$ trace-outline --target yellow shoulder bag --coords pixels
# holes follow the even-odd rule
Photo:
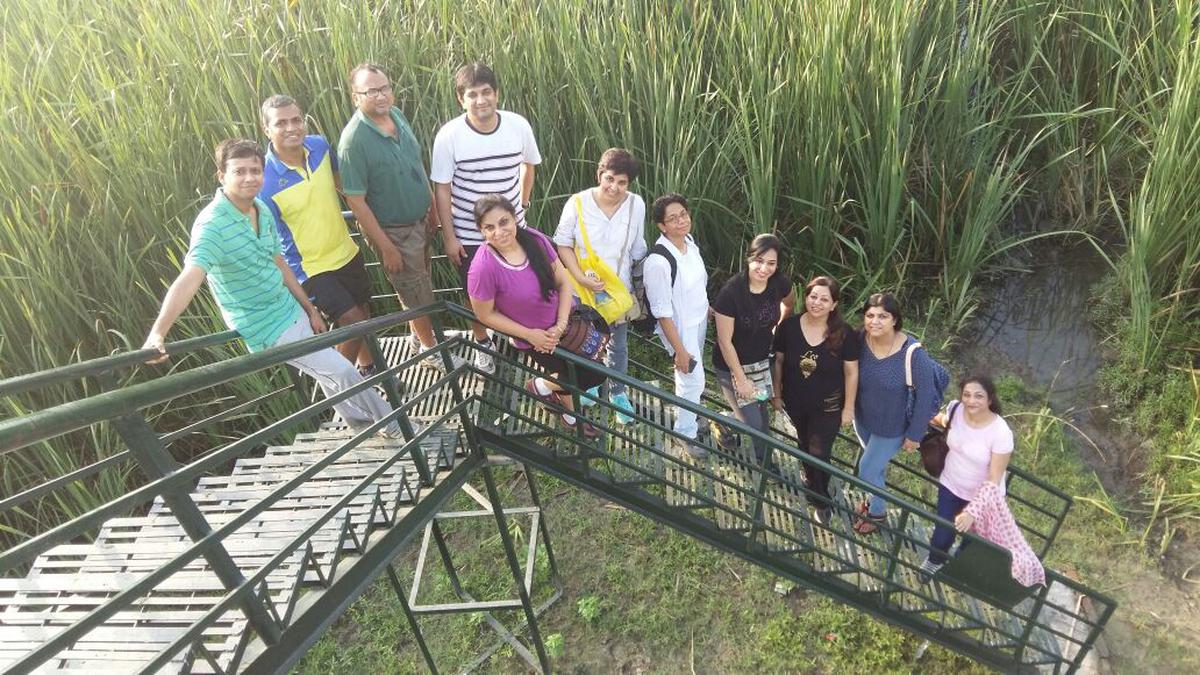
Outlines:
[[[578,283],[572,275],[571,280],[575,292],[583,303],[595,308],[610,325],[623,318],[633,305],[634,299],[619,277],[592,249],[584,222],[582,200],[577,194],[575,201],[583,248],[581,256],[577,247],[577,257],[579,265],[584,275],[605,283],[602,291],[594,291]]]

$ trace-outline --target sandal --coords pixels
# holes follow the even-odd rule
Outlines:
[[[873,515],[868,512],[859,512],[852,527],[855,532],[861,535],[867,535],[876,532],[886,520],[886,515],[877,516]]]

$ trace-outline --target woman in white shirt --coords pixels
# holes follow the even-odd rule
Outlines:
[[[946,438],[949,450],[939,479],[937,515],[955,523],[955,528],[938,524],[931,537],[929,555],[921,566],[922,578],[929,579],[947,562],[949,549],[955,538],[955,531],[964,532],[971,528],[971,517],[963,511],[986,481],[1004,489],[1003,481],[1014,447],[1013,433],[1001,415],[1001,408],[993,381],[987,376],[973,375],[961,381],[960,400],[950,402],[946,413],[938,416],[942,425],[950,425]]]
[[[658,197],[651,206],[651,218],[662,233],[647,256],[643,269],[647,300],[652,314],[657,320],[656,332],[673,360],[675,392],[677,396],[698,404],[705,387],[705,373],[702,362],[709,311],[707,292],[707,271],[699,249],[691,235],[692,223],[687,200],[681,195],[672,193]],[[699,427],[696,413],[677,407],[674,432],[687,440],[686,451],[696,459],[706,459],[708,452],[697,440]]]
[[[594,253],[619,276],[627,290],[631,290],[631,269],[633,263],[645,257],[647,250],[644,233],[646,210],[644,200],[638,195],[629,191],[629,185],[638,175],[638,164],[630,152],[620,148],[610,148],[602,154],[597,166],[597,186],[578,193],[567,200],[553,238],[563,265],[579,285],[598,291],[603,291],[603,282],[585,275],[577,261],[583,253],[581,220],[587,231],[587,238]],[[628,371],[627,322],[620,320],[611,325],[612,334],[605,360],[606,365],[624,374]],[[621,425],[631,421],[632,406],[623,383],[609,381],[608,394],[611,403],[618,409],[616,419]]]

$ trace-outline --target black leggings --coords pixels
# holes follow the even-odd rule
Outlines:
[[[798,446],[800,450],[828,462],[841,420],[841,412],[805,411],[785,402],[785,409],[797,432]],[[832,507],[832,495],[829,490],[830,474],[808,462],[803,462],[805,473],[805,485],[814,494],[809,497],[817,507]]]
[[[543,368],[545,372],[552,375],[564,385],[572,384],[582,390],[587,390],[597,386],[606,381],[603,373],[577,365],[575,369],[576,381],[572,382],[568,375],[569,370],[566,360],[554,354],[546,354],[529,348],[525,353],[537,364]]]

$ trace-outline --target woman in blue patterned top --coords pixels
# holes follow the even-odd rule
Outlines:
[[[905,374],[905,354],[916,339],[902,332],[903,319],[901,308],[891,293],[877,293],[870,296],[863,310],[862,348],[859,363],[858,393],[855,402],[854,426],[863,449],[858,468],[858,476],[875,487],[885,488],[888,463],[902,447],[911,451],[916,449],[939,405],[940,396],[936,386],[934,363],[924,349],[915,349],[912,360],[912,375],[915,398],[910,416],[908,412],[908,390]],[[887,515],[885,500],[872,494],[859,508],[859,515],[854,524],[855,531],[865,535],[876,531]]]

